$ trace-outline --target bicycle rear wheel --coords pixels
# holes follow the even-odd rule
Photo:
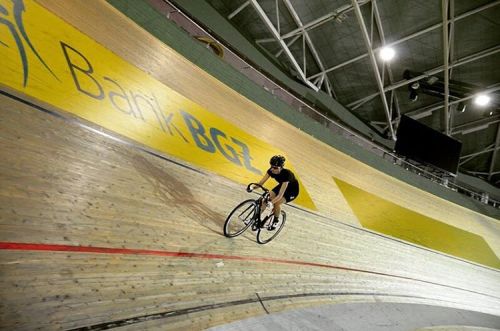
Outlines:
[[[281,211],[281,217],[279,220],[279,222],[276,227],[275,230],[269,230],[269,226],[267,225],[263,227],[258,229],[257,234],[257,242],[260,244],[265,244],[269,242],[275,238],[283,228],[286,221],[286,213],[283,211]]]
[[[228,216],[225,222],[224,227],[224,235],[227,237],[235,237],[241,234],[250,226],[256,221],[254,217],[257,209],[257,205],[256,200],[250,199],[245,201],[244,201],[234,208],[232,212]]]

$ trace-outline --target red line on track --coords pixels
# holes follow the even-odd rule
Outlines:
[[[251,257],[215,254],[165,251],[140,249],[116,248],[85,246],[80,246],[53,244],[20,243],[8,242],[0,242],[0,250],[42,251],[76,252],[85,253],[119,254],[132,255],[148,255],[170,257],[190,258],[213,259],[239,260],[248,261],[262,262],[283,263],[290,264],[311,266],[359,271],[364,271],[362,270],[340,267],[326,264],[289,260],[266,258]]]
[[[215,254],[180,252],[154,250],[138,249],[116,248],[66,245],[54,244],[21,243],[7,242],[0,242],[0,250],[38,251],[67,252],[92,253],[111,254],[140,255],[147,255],[169,257],[188,258],[211,259],[217,259],[234,260],[286,264],[344,270],[378,275],[421,282],[465,291],[488,296],[495,297],[490,295],[449,285],[408,277],[360,269],[351,268],[319,263],[292,260],[265,258]]]

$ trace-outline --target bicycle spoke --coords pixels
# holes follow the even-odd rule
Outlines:
[[[274,230],[270,230],[270,226],[272,222],[272,221],[268,222],[265,226],[259,229],[257,235],[257,242],[261,244],[265,244],[267,243],[276,237],[282,229],[286,221],[286,214],[282,211],[278,224],[276,224],[276,228]]]
[[[229,215],[224,225],[224,235],[228,237],[234,237],[239,235],[242,233],[255,221],[253,216],[255,215],[256,210],[257,206],[255,200],[246,200],[233,209],[233,210]]]
[[[252,213],[254,212],[254,207],[255,206],[251,205],[241,213],[240,214],[238,217],[240,219],[244,221],[245,220],[246,220],[249,215],[247,215],[244,217],[241,216],[247,212]]]

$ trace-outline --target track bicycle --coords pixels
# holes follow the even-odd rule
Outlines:
[[[282,209],[279,221],[274,229],[272,228],[273,214],[271,211],[268,215],[262,215],[262,206],[266,206],[269,201],[270,203],[270,191],[256,183],[250,183],[247,187],[247,192],[252,192],[255,187],[260,188],[263,192],[258,199],[249,199],[242,202],[233,209],[226,219],[224,226],[224,235],[227,237],[235,237],[240,235],[250,228],[257,233],[256,236],[258,244],[266,244],[276,237],[282,229],[286,221],[286,214]]]

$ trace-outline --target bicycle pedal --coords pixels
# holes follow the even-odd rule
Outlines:
[[[277,227],[279,223],[279,221],[273,221],[272,223],[267,226],[267,230],[270,231],[274,231]]]

